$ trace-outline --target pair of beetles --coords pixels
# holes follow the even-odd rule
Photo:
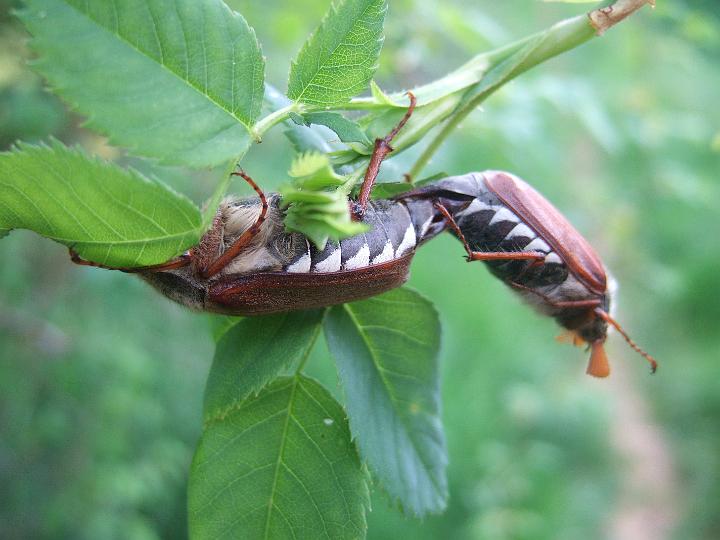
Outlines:
[[[609,314],[613,284],[595,250],[552,204],[523,180],[505,171],[487,171],[443,178],[389,199],[370,199],[371,190],[384,157],[392,151],[391,141],[409,119],[415,106],[415,97],[410,93],[410,107],[398,126],[383,139],[377,139],[357,200],[350,203],[353,218],[369,225],[369,231],[337,242],[329,241],[321,250],[302,234],[285,230],[280,195],[266,195],[244,171],[235,172],[250,184],[259,196],[250,198],[229,197],[222,202],[212,224],[197,246],[165,264],[135,268],[114,268],[83,260],[71,250],[72,259],[75,263],[136,273],[169,298],[193,309],[232,315],[248,316],[323,307],[371,297],[401,285],[408,279],[410,263],[418,246],[447,230],[462,242],[469,261],[483,261],[494,274],[540,312],[553,318],[567,330],[566,336],[577,345],[587,344],[591,350],[587,373],[596,377],[608,377],[610,370],[604,346],[609,326],[614,327],[650,364],[654,373],[657,361],[637,346]]]

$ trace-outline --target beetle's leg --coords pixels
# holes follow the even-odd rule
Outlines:
[[[69,248],[70,257],[72,262],[79,265],[88,266],[111,270],[116,270],[127,273],[160,272],[183,267],[189,265],[192,260],[192,252],[187,252],[165,263],[138,267],[115,267],[106,265],[83,259],[71,248]]]
[[[208,264],[202,267],[198,267],[197,271],[200,276],[204,278],[212,277],[221,271],[246,247],[259,232],[263,223],[266,218],[268,207],[267,199],[264,193],[254,181],[244,171],[240,170],[231,174],[234,176],[241,176],[255,190],[260,199],[262,206],[259,216],[253,225],[239,236],[235,241],[224,253]]]
[[[211,227],[205,232],[197,246],[192,251],[192,267],[194,275],[201,275],[202,271],[208,267],[218,258],[221,253],[221,249],[224,235],[224,217],[220,209],[218,209],[212,223]]]
[[[436,201],[434,205],[441,213],[458,238],[462,243],[467,253],[466,258],[468,262],[481,260],[486,261],[511,260],[528,260],[539,261],[544,260],[545,254],[541,252],[530,251],[526,252],[521,251],[515,252],[481,252],[473,251],[469,245],[464,235],[452,216],[444,205]]]
[[[416,105],[416,98],[412,92],[406,92],[411,102],[407,111],[401,120],[389,134],[383,138],[379,138],[375,140],[373,152],[362,183],[358,199],[352,206],[352,211],[354,219],[361,219],[366,209],[373,185],[378,175],[381,164],[385,157],[394,150],[390,144],[397,134],[405,125],[413,113]]]
[[[549,306],[560,309],[571,308],[598,308],[601,304],[601,299],[583,300],[555,301],[546,295],[536,290],[513,281],[509,281],[506,283],[515,288],[533,294],[543,299]]]

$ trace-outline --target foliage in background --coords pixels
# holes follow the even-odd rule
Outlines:
[[[539,74],[506,90],[473,122],[468,120],[433,166],[454,172],[492,167],[510,168],[534,182],[568,210],[580,229],[599,240],[603,253],[612,253],[626,305],[633,305],[634,327],[663,329],[641,337],[664,352],[662,387],[659,410],[670,438],[676,442],[690,499],[707,501],[693,508],[681,537],[714,537],[716,488],[711,475],[720,437],[714,429],[717,337],[713,331],[713,306],[704,299],[718,286],[711,270],[720,259],[717,247],[694,234],[701,226],[710,231],[716,211],[718,156],[710,147],[719,122],[697,106],[709,102],[718,82],[717,66],[712,62],[717,22],[682,6],[660,8],[647,29],[625,31],[558,64],[574,76]],[[545,342],[553,329],[507,301],[505,291],[494,289],[481,270],[463,267],[455,244],[440,241],[419,254],[413,284],[440,305],[448,332],[443,353],[445,412],[451,456],[450,491],[456,494],[445,517],[428,519],[420,526],[385,513],[382,494],[376,500],[369,530],[380,538],[400,534],[538,538],[591,536],[612,513],[614,496],[602,407],[590,392],[572,391],[581,370],[570,367],[576,355]],[[112,343],[133,343],[134,336],[149,335],[161,344],[127,352],[108,345],[115,370],[135,369],[156,389],[170,372],[181,377],[178,360],[200,366],[184,379],[203,370],[210,346],[201,335],[197,320],[149,296],[126,276],[105,276],[76,269],[50,272],[64,254],[42,242],[32,249],[32,238],[3,240],[15,256],[3,270],[3,303],[13,307],[4,323],[4,382],[12,395],[25,394],[4,425],[17,434],[38,426],[39,449],[49,446],[36,417],[15,411],[44,411],[43,395],[66,395],[61,379],[45,379],[40,391],[31,383],[46,375],[46,364],[29,374],[24,368],[33,343],[45,344],[42,334],[20,332],[32,327],[21,313],[36,313],[37,302],[49,307],[42,315],[72,336],[73,323],[82,330],[101,308],[79,307],[117,288],[135,296],[135,302],[106,301],[131,319],[150,318],[161,308],[196,330],[168,338],[166,325],[150,333],[142,323],[110,332]],[[45,536],[83,529],[88,537],[106,536],[88,527],[121,523],[128,536],[176,534],[162,527],[164,510],[170,522],[183,523],[182,503],[168,505],[131,484],[120,463],[138,463],[133,451],[105,444],[109,452],[90,451],[85,455],[104,456],[115,488],[94,522],[89,518],[67,520],[74,508],[65,488],[49,501],[58,504],[56,513],[26,501],[48,500],[47,495],[23,494],[28,485],[23,475],[12,475],[18,507],[47,517],[23,521],[43,529]],[[474,8],[438,7],[439,18],[456,22],[455,43],[442,45],[428,7],[416,6],[420,23],[389,31],[390,65],[399,57],[411,80],[426,80],[445,71],[447,55],[455,51],[475,52],[479,40],[501,42],[538,22],[519,21],[509,5],[501,19],[517,27],[509,31]],[[260,37],[264,43],[283,43],[289,36],[282,6],[263,5],[272,24],[262,25],[262,32],[276,32],[278,39]],[[288,165],[258,154],[249,165],[277,179]],[[87,451],[87,437],[75,438],[59,423],[58,447]],[[68,470],[85,471],[86,481],[99,477],[91,459],[71,455]],[[50,458],[3,460],[9,472],[28,470]],[[431,274],[438,260],[455,260],[452,280]],[[87,394],[75,393],[90,409],[96,383],[81,369],[76,376],[87,382]],[[179,413],[171,433],[195,431]],[[133,378],[115,391],[130,397],[140,384]],[[322,351],[308,365],[318,377],[323,377]],[[282,153],[283,143],[268,136],[260,152],[272,144],[274,154]],[[308,9],[305,33],[325,7],[319,2],[315,15]],[[119,417],[125,414],[113,392],[107,398]],[[114,432],[93,423],[100,442]],[[72,379],[75,360],[58,366]],[[522,342],[503,343],[522,327]],[[150,418],[152,430],[162,431],[163,421]],[[36,485],[67,485],[45,477]],[[649,281],[640,268],[651,268],[657,280]],[[256,8],[239,5],[250,21]],[[636,246],[639,238],[644,249],[618,250],[621,245]],[[396,85],[382,69],[383,87]],[[635,81],[636,72],[651,73],[647,81]],[[99,329],[116,328],[111,315]],[[65,135],[70,142],[82,133],[74,130]],[[33,456],[32,452],[13,450],[12,455]],[[81,354],[72,349],[66,358],[79,359]],[[18,438],[2,438],[23,449]],[[182,487],[176,487],[176,501],[182,501]],[[186,463],[172,468],[182,476]],[[87,366],[98,366],[98,360],[89,357]],[[287,49],[296,50],[302,34]],[[185,439],[185,460],[192,435]],[[52,348],[48,358],[63,357]],[[160,398],[172,402],[172,390]],[[325,373],[326,380],[333,389],[332,375]],[[28,387],[12,383],[29,379]],[[166,493],[173,484],[159,484]],[[647,227],[660,232],[647,236]],[[410,9],[400,2],[394,9]],[[688,358],[682,366],[674,358]]]

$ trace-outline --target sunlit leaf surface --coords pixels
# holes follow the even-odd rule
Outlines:
[[[118,2],[110,0],[29,0],[20,17],[33,36],[31,47],[40,55],[34,66],[49,81],[52,88],[88,119],[88,126],[110,137],[111,141],[139,155],[159,158],[166,163],[205,167],[242,155],[250,144],[250,129],[260,113],[263,94],[264,61],[253,31],[239,14],[232,12],[221,0],[131,0]]]
[[[325,326],[329,347],[336,360],[346,399],[351,428],[361,453],[390,495],[400,501],[405,508],[416,514],[440,511],[446,506],[447,482],[445,471],[447,463],[445,441],[440,418],[439,373],[437,360],[440,337],[440,329],[437,313],[429,302],[413,290],[402,288],[377,297],[332,308],[327,316]]]
[[[302,376],[278,379],[262,391],[207,424],[193,461],[189,487],[189,521],[191,537],[195,539],[218,538],[278,539],[282,538],[313,539],[355,539],[364,537],[366,528],[365,515],[369,497],[365,474],[352,443],[343,408],[317,382]]]
[[[387,6],[385,0],[336,0],[318,28],[305,44],[291,67],[287,94],[291,99],[309,104],[328,105],[343,103],[366,89],[376,69],[383,40],[383,27]]]
[[[282,313],[265,316],[244,318],[227,329],[219,339],[205,394],[204,414],[206,419],[214,417],[233,407],[252,393],[257,393],[268,383],[288,369],[297,366],[309,353],[320,331],[323,310]]]
[[[136,171],[123,169],[87,156],[80,150],[67,148],[54,140],[49,146],[20,145],[17,151],[0,154],[0,229],[28,229],[72,248],[84,258],[107,265],[133,267],[164,262],[196,243],[201,235],[200,211],[192,202],[158,181],[146,178]]]

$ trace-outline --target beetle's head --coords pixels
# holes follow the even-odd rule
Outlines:
[[[557,340],[569,342],[577,346],[589,346],[591,353],[587,373],[596,377],[607,377],[610,373],[610,367],[605,352],[604,345],[608,331],[608,322],[596,313],[596,309],[607,313],[599,308],[588,308],[578,312],[573,316],[562,319],[561,323],[567,330],[559,336]]]
[[[610,326],[615,328],[632,348],[646,359],[651,364],[651,372],[655,373],[658,364],[653,357],[639,347],[628,335],[620,325],[607,311],[605,306],[587,309],[580,315],[572,320],[565,321],[564,326],[569,329],[558,338],[562,341],[568,341],[577,346],[586,345],[590,350],[590,358],[586,372],[590,375],[596,377],[607,377],[610,373],[610,368],[604,346]]]

